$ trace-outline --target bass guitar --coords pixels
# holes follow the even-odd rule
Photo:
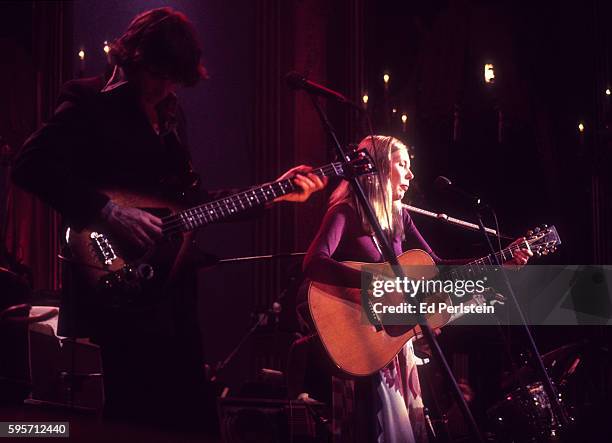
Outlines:
[[[155,196],[118,190],[100,190],[118,205],[138,208],[156,215],[162,219],[162,239],[152,247],[144,250],[115,237],[109,232],[100,229],[66,230],[66,240],[71,254],[69,260],[81,279],[102,304],[117,308],[141,308],[156,302],[154,294],[162,294],[164,288],[172,284],[190,261],[193,231],[211,223],[218,222],[274,200],[278,197],[294,192],[297,188],[290,178],[265,184],[213,201],[186,209],[176,202]],[[375,172],[371,159],[362,152],[354,152],[350,161],[332,163],[310,171],[320,177],[343,177],[369,174]]]

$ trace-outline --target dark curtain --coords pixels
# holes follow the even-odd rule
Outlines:
[[[2,70],[1,89],[6,100],[1,100],[6,108],[2,110],[2,130],[13,149],[21,146],[29,134],[36,130],[52,114],[61,84],[71,77],[72,55],[72,7],[70,2],[15,2],[3,5],[7,10],[3,17],[20,22],[19,29],[20,35],[16,33],[3,42],[7,50],[15,53],[14,63],[8,65]],[[4,231],[8,253],[31,269],[33,288],[38,289],[56,289],[60,287],[58,255],[59,249],[60,220],[58,214],[35,197],[9,185],[7,195],[6,225]],[[24,35],[24,28],[30,30],[29,35]]]

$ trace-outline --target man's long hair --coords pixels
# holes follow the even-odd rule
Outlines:
[[[377,135],[365,137],[360,143],[358,149],[366,149],[372,157],[378,172],[378,176],[372,175],[359,177],[359,180],[381,226],[389,237],[398,234],[404,239],[401,201],[393,201],[391,183],[391,157],[393,152],[403,149],[407,150],[406,145],[399,140],[390,136]],[[329,209],[339,204],[347,203],[355,209],[359,216],[364,231],[370,235],[374,232],[365,214],[362,210],[348,182],[344,181],[334,190],[329,201]]]
[[[164,7],[147,11],[140,14],[133,19],[125,33],[111,44],[110,53],[114,62],[128,73],[141,69],[145,69],[154,75],[170,79],[180,84],[191,86],[207,76],[206,70],[201,63],[201,50],[194,28],[185,15],[168,7]]]

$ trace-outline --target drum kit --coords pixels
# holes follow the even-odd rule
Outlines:
[[[543,360],[550,375],[557,388],[560,402],[570,420],[570,429],[564,429],[555,415],[549,398],[541,382],[536,379],[534,371],[528,366],[521,367],[508,383],[517,379],[529,382],[508,392],[503,398],[487,410],[489,426],[495,436],[493,441],[504,443],[525,443],[529,442],[548,443],[563,441],[572,441],[599,442],[606,433],[606,416],[609,418],[612,408],[609,403],[610,389],[612,385],[612,360],[608,347],[603,340],[585,340],[560,347],[543,355]]]

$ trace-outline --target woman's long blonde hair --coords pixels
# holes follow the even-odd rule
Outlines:
[[[407,150],[407,146],[399,140],[390,136],[377,135],[365,137],[360,143],[358,149],[366,149],[372,157],[379,174],[359,177],[360,182],[382,228],[389,237],[399,234],[404,238],[402,215],[402,201],[393,201],[393,194],[391,186],[391,157],[393,152],[401,150]],[[355,209],[360,217],[363,229],[369,234],[374,233],[366,216],[356,198],[350,185],[347,181],[343,181],[333,192],[329,201],[329,208],[346,202]]]

